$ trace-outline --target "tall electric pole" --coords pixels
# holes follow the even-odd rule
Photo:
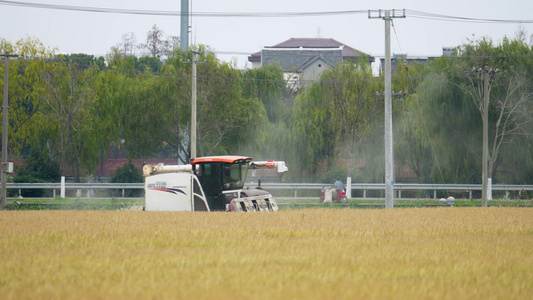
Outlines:
[[[483,100],[483,142],[482,153],[482,206],[487,208],[488,184],[488,119],[489,97],[489,73],[484,71],[483,76],[483,80],[484,84],[483,91],[484,95]]]
[[[1,177],[1,183],[0,206],[0,210],[5,209],[6,203],[6,196],[8,165],[7,159],[8,155],[7,151],[8,135],[8,117],[9,103],[8,99],[9,73],[9,57],[17,57],[17,55],[11,55],[6,53],[1,55],[5,58],[4,73],[4,82],[3,101],[2,112],[3,116],[2,139],[2,154]]]
[[[183,52],[187,51],[189,47],[189,1],[191,0],[181,0],[181,6],[180,27],[180,47]]]
[[[196,158],[196,152],[197,130],[197,73],[197,55],[199,54],[193,51],[192,56],[192,92],[191,90],[192,95],[191,102],[191,154],[190,158],[192,159]]]
[[[482,73],[481,79],[483,84],[483,98],[478,100],[481,102],[479,106],[481,110],[483,127],[482,146],[482,206],[487,208],[488,200],[491,200],[492,188],[492,178],[488,177],[489,169],[489,152],[488,121],[489,123],[488,115],[490,96],[490,78],[498,72],[498,69],[494,69],[490,67],[486,66],[484,68],[480,67],[475,67],[471,70],[467,71],[467,73],[475,73],[477,74]]]
[[[379,18],[385,20],[385,76],[384,80],[385,90],[384,112],[385,132],[384,140],[385,148],[385,208],[394,208],[394,172],[393,149],[392,118],[392,96],[391,73],[390,25],[392,18],[405,18],[405,10],[394,10],[369,10],[368,13],[369,18]]]
[[[182,61],[182,63],[192,63],[191,94],[191,110],[190,145],[190,159],[196,158],[197,143],[197,63],[205,63],[205,61],[198,61],[198,56],[199,52],[192,51],[192,61]]]

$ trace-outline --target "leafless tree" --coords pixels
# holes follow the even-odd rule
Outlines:
[[[526,30],[520,24],[520,26],[515,33],[515,35],[516,39],[521,41],[527,44],[528,42],[530,46],[533,46],[533,34],[529,35],[529,42],[528,39],[528,34]]]
[[[135,34],[133,32],[129,32],[122,35],[122,39],[121,43],[118,44],[117,47],[124,55],[133,56],[135,55],[135,50],[138,46],[137,47],[137,42]]]
[[[180,47],[180,38],[177,36],[169,36],[168,39],[165,40],[165,55],[168,56],[172,54],[174,50],[175,49]]]
[[[164,36],[164,32],[160,29],[154,24],[151,30],[147,34],[146,43],[139,46],[146,50],[150,56],[156,57],[160,57],[165,54],[166,42]]]

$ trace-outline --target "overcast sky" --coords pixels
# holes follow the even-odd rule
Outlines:
[[[291,38],[332,38],[352,47],[375,56],[384,56],[384,21],[380,19],[369,19],[367,13],[357,14],[287,17],[192,17],[191,43],[208,45],[218,52],[218,57],[226,61],[236,58],[239,68],[247,64],[247,55],[260,50],[265,46],[271,46]],[[155,23],[167,35],[180,36],[180,20],[178,16],[153,16],[71,11],[13,6],[0,1],[0,37],[14,42],[29,35],[39,38],[46,46],[57,47],[60,53],[85,53],[99,56],[108,53],[112,47],[120,43],[123,34],[132,32],[136,35],[138,44],[144,42],[148,32]],[[349,11],[375,9],[403,9],[449,16],[482,19],[513,20],[533,20],[533,0],[451,0],[443,1],[421,0],[383,0],[365,1],[343,0],[314,1],[304,0],[271,0],[265,1],[243,0],[192,0],[191,9],[193,13],[208,12],[218,13],[229,12],[316,12]],[[393,53],[406,53],[412,56],[437,56],[442,54],[442,47],[453,47],[466,42],[470,38],[478,39],[487,36],[498,42],[505,36],[514,38],[520,26],[531,35],[533,31],[533,23],[475,22],[445,21],[408,16],[404,19],[395,19],[391,35]],[[180,12],[180,0],[19,0],[19,2],[56,4],[74,6],[139,10]],[[229,52],[234,54],[221,54]]]

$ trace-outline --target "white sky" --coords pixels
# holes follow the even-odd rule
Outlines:
[[[369,19],[367,13],[335,16],[263,18],[253,17],[192,17],[192,35],[189,42],[205,44],[221,52],[253,53],[265,46],[271,46],[291,38],[311,38],[319,36],[323,38],[333,38],[347,45],[375,56],[384,56],[384,21],[377,19]],[[67,11],[4,5],[0,1],[0,37],[14,42],[29,35],[39,38],[46,46],[57,47],[60,53],[84,53],[103,56],[114,46],[121,42],[122,35],[129,32],[135,33],[138,43],[144,42],[148,32],[155,23],[167,35],[180,36],[180,20],[178,16],[153,16]],[[490,19],[533,20],[533,0],[450,0],[444,1],[422,0],[383,0],[365,1],[343,0],[316,1],[302,0],[269,0],[265,1],[243,0],[192,0],[192,12],[314,12],[383,9],[407,9],[450,16]],[[443,46],[456,46],[466,42],[468,38],[479,38],[487,36],[498,42],[504,35],[513,38],[521,25],[531,36],[533,32],[533,24],[482,23],[439,21],[410,17],[394,20],[395,30],[391,30],[392,53],[406,53],[411,56],[441,56]],[[75,6],[180,12],[180,0],[17,0],[23,2],[57,4]],[[218,54],[219,58],[226,61],[236,59],[239,67],[245,67],[248,55]]]

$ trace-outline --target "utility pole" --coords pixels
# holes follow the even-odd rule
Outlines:
[[[191,108],[191,119],[190,142],[190,160],[194,159],[196,156],[197,126],[197,105],[196,82],[197,78],[196,74],[197,70],[197,54],[199,53],[193,51],[192,56],[192,76],[192,85]],[[189,14],[189,0],[181,0],[180,34],[180,47],[183,52],[187,52],[189,49],[189,31],[190,27]]]
[[[479,100],[484,102],[479,106],[482,110],[483,133],[482,142],[482,206],[487,207],[491,192],[492,188],[492,178],[488,178],[488,171],[489,149],[488,145],[489,141],[488,134],[488,115],[490,96],[490,76],[496,74],[499,70],[487,67],[483,68],[479,67],[479,68],[474,67],[472,70],[466,72],[470,73],[482,73],[483,89],[483,99]]]
[[[8,155],[7,151],[8,135],[8,117],[9,103],[8,99],[9,73],[9,57],[17,57],[17,55],[11,55],[7,53],[0,55],[5,58],[4,73],[4,82],[3,101],[2,112],[3,116],[2,139],[2,154],[1,177],[1,183],[0,206],[0,210],[4,210],[6,205],[6,199],[7,179],[7,175],[8,171],[13,171],[8,167],[10,166],[7,160]]]
[[[196,158],[197,124],[197,53],[193,51],[192,56],[192,89],[191,94],[192,92],[191,105],[191,154],[190,158],[192,159]]]
[[[385,89],[385,109],[384,113],[385,125],[385,135],[384,139],[385,149],[385,208],[394,208],[394,172],[393,149],[392,120],[392,96],[391,73],[390,25],[392,18],[405,18],[405,10],[394,10],[369,10],[368,13],[369,18],[379,18],[385,20],[385,83],[384,81]]]
[[[483,138],[482,161],[482,206],[487,208],[488,196],[488,135],[488,120],[489,96],[489,73],[484,71],[483,76],[484,86],[483,91],[484,95],[483,104]]]
[[[189,45],[189,0],[181,0],[181,7],[180,28],[180,47],[183,52],[187,52]]]
[[[190,159],[196,158],[197,150],[196,144],[197,140],[197,63],[205,63],[205,61],[198,61],[198,56],[199,52],[192,51],[192,61],[182,61],[182,63],[192,63],[192,73],[191,96],[191,117],[190,140],[190,148],[191,152],[190,155]]]

